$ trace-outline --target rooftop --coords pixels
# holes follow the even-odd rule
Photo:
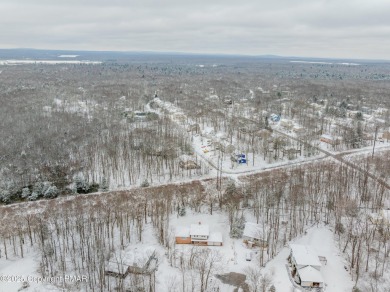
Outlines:
[[[291,244],[290,246],[292,253],[293,258],[294,258],[297,265],[304,265],[317,267],[321,267],[322,265],[320,261],[319,260],[318,256],[313,249],[309,246],[305,245]]]
[[[190,235],[190,229],[189,227],[179,226],[177,227],[176,228],[175,233],[175,237],[189,237]]]
[[[193,236],[193,235],[197,236],[209,236],[209,226],[206,224],[201,224],[199,221],[199,224],[191,224],[190,231],[190,235]]]
[[[261,239],[263,236],[263,229],[261,225],[259,224],[254,223],[250,222],[246,222],[243,234],[243,236],[251,237],[252,238]]]
[[[210,233],[210,235],[208,239],[209,242],[223,242],[222,237],[222,233],[218,232],[212,232],[214,233]]]
[[[311,282],[324,283],[324,280],[322,276],[321,272],[311,266],[307,266],[298,270],[299,275],[301,279],[301,281],[307,282]]]

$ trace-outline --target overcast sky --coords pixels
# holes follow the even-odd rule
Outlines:
[[[149,51],[241,54],[257,55],[270,54],[292,56],[390,59],[390,0],[384,0],[190,0],[139,0],[0,0],[0,48],[23,48],[90,50]]]

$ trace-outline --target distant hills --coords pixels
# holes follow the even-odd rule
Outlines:
[[[243,62],[250,61],[266,61],[273,60],[274,62],[297,61],[335,63],[339,63],[343,62],[350,63],[389,63],[389,61],[379,60],[334,59],[328,58],[320,58],[272,55],[265,55],[251,56],[247,55],[211,54],[172,52],[128,51],[130,52],[116,51],[88,51],[66,50],[49,50],[25,48],[17,48],[15,49],[0,49],[0,60],[9,59],[26,60],[30,59],[35,60],[85,60],[109,62],[144,61],[168,61],[174,59],[183,61],[185,59],[195,61],[233,61]]]

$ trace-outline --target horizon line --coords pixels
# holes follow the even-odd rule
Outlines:
[[[193,52],[171,51],[159,51],[137,50],[94,50],[80,49],[82,50],[74,49],[53,49],[31,48],[18,47],[14,48],[1,48],[0,46],[0,51],[5,50],[21,50],[44,51],[51,51],[74,52],[104,53],[139,54],[172,55],[182,55],[205,56],[235,57],[254,58],[262,58],[260,57],[287,59],[308,59],[331,60],[343,60],[366,61],[372,61],[390,62],[390,60],[385,59],[363,58],[356,58],[350,57],[346,58],[340,57],[327,57],[295,56],[291,56],[271,54],[262,54],[224,53],[215,53]]]

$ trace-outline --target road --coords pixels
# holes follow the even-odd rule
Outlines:
[[[203,154],[201,150],[197,149],[194,145],[194,148],[199,157],[205,162],[213,169],[217,171],[219,176],[243,175],[260,173],[266,171],[273,169],[277,169],[292,166],[298,164],[306,163],[324,159],[325,158],[330,157],[339,162],[349,167],[366,175],[377,182],[381,185],[388,190],[390,190],[390,185],[385,181],[376,175],[370,172],[351,162],[344,159],[343,156],[351,153],[350,152],[334,154],[319,147],[311,144],[300,139],[296,137],[275,129],[272,130],[280,135],[290,138],[294,140],[307,146],[313,147],[317,150],[326,155],[324,156],[315,158],[315,159],[304,161],[288,162],[285,164],[275,166],[271,166],[264,168],[252,170],[243,170],[237,171],[224,169],[222,166],[217,165],[209,158]],[[160,114],[158,110],[152,110],[149,102],[146,106],[147,110]],[[368,150],[362,149],[358,151],[352,153],[357,154]],[[184,127],[175,121],[174,122],[185,131]],[[160,102],[160,106],[164,107],[164,102]],[[180,110],[178,107],[176,110]],[[390,146],[387,147],[390,149]]]
[[[341,163],[346,165],[349,167],[366,175],[370,178],[376,181],[381,185],[387,189],[390,190],[390,185],[385,181],[379,177],[373,174],[353,163],[344,159],[343,156],[344,156],[352,153],[351,152],[341,153],[334,154],[319,147],[311,145],[311,144],[303,141],[296,137],[287,134],[278,130],[272,129],[278,134],[282,135],[299,142],[305,145],[308,145],[315,148],[320,152],[324,153],[327,157],[330,157]],[[352,152],[354,154],[359,154],[359,153],[367,151],[367,149],[361,149],[360,151],[356,151]],[[385,148],[390,148],[390,146],[389,146]]]

